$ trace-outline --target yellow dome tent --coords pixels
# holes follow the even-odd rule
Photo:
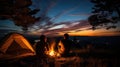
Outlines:
[[[8,59],[19,58],[28,56],[32,56],[35,55],[35,51],[25,37],[24,38],[21,34],[15,33],[13,33],[11,34],[4,39],[4,40],[0,45],[0,60]]]

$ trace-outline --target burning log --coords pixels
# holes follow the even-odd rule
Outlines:
[[[64,55],[62,54],[66,54],[66,56],[68,56],[70,52],[69,50],[68,52],[69,47],[67,50],[67,46],[65,49],[65,47],[61,41],[59,42],[57,46],[57,50],[55,50],[56,45],[55,47],[56,44],[54,40],[50,45],[49,48],[48,52],[47,50],[46,53],[47,55],[51,57],[55,57],[53,58],[58,57],[60,57]]]
[[[51,57],[60,57],[60,53],[59,52],[55,50],[55,42],[54,42],[49,46],[49,50],[45,52],[47,53],[46,54],[50,56]]]

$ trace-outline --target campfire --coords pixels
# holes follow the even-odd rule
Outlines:
[[[53,42],[49,47],[49,51],[45,51],[47,52],[45,53],[51,57],[60,57],[60,55],[59,51],[55,50],[55,42]]]

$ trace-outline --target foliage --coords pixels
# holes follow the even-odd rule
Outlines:
[[[0,20],[4,20],[8,19],[14,21],[15,24],[19,26],[22,26],[23,28],[23,30],[27,30],[27,27],[32,24],[33,24],[40,19],[38,18],[40,17],[35,17],[34,15],[40,10],[38,9],[33,9],[33,10],[28,7],[32,5],[32,1],[30,0],[0,0]]]
[[[91,1],[94,5],[94,7],[92,9],[94,10],[92,11],[93,15],[91,15],[88,19],[88,20],[93,27],[93,29],[97,29],[97,27],[103,28],[101,27],[103,27],[107,29],[116,28],[116,25],[115,24],[119,22],[120,22],[120,0],[91,0]]]

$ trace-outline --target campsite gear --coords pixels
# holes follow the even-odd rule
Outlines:
[[[3,40],[1,44],[0,45],[0,60],[8,59],[19,58],[25,57],[28,56],[32,56],[36,54],[35,51],[30,44],[27,39],[20,34],[16,33],[11,33],[13,34],[10,34],[7,36],[6,37],[4,40],[4,42]]]

